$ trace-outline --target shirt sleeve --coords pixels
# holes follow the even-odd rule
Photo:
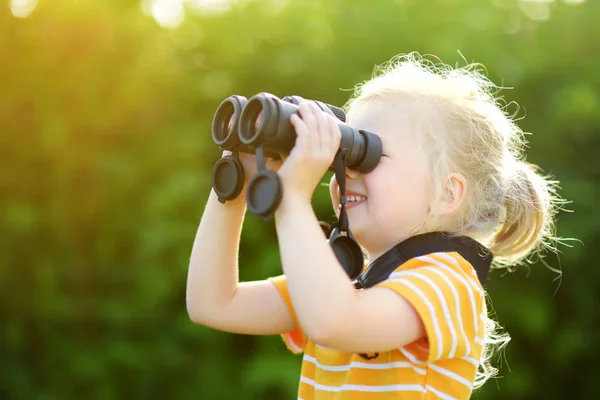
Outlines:
[[[410,360],[418,364],[426,364],[445,359],[466,357],[473,353],[479,355],[484,342],[483,313],[485,309],[483,289],[477,280],[474,270],[470,264],[456,253],[437,253],[408,261],[393,272],[388,279],[375,286],[391,289],[409,302],[421,317],[427,336],[400,349],[400,351]]]
[[[275,277],[267,279],[272,282],[275,286],[285,303],[295,323],[298,328],[293,331],[281,334],[282,339],[289,350],[296,354],[303,353],[307,342],[307,337],[301,328],[296,315],[287,286],[287,280],[285,275]]]

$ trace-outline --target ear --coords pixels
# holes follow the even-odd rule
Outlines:
[[[459,209],[465,199],[467,190],[467,183],[465,178],[460,173],[452,173],[447,176],[444,184],[442,200],[440,205],[439,212],[442,214],[449,214]]]
[[[332,201],[332,205],[337,216],[337,206],[340,196],[338,193],[339,187],[338,183],[336,179],[335,174],[333,174],[330,180],[329,185],[329,189],[331,201]]]

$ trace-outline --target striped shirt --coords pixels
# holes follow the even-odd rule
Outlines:
[[[388,399],[392,398],[413,399],[469,399],[484,344],[485,299],[483,289],[472,266],[457,253],[437,253],[411,259],[400,266],[384,281],[374,286],[391,289],[410,302],[422,319],[426,332],[426,336],[401,348],[386,352],[380,352],[378,357],[366,360],[357,354],[342,352],[318,345],[305,335],[301,328],[282,335],[284,342],[291,351],[297,354],[304,353],[303,357],[298,395],[302,399]],[[294,319],[297,320],[288,290],[285,276],[269,278],[276,286]]]

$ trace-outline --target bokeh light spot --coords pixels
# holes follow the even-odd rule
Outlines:
[[[537,21],[544,21],[549,19],[550,15],[550,5],[554,0],[521,0],[519,3],[519,7],[526,16],[532,20]]]
[[[183,20],[185,15],[183,4],[183,0],[151,0],[146,2],[143,7],[155,20],[161,27],[168,28],[175,28],[179,26]]]
[[[31,14],[38,4],[38,0],[10,0],[10,9],[13,16],[20,18],[27,18]]]

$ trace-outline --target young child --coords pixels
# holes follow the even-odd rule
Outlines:
[[[292,352],[304,353],[298,395],[301,399],[390,399],[468,399],[473,391],[497,372],[488,364],[491,344],[504,345],[509,337],[495,333],[495,323],[487,317],[485,294],[472,265],[456,252],[441,252],[411,259],[401,265],[384,281],[366,290],[356,290],[328,244],[310,204],[312,194],[334,159],[341,137],[336,121],[308,102],[290,119],[298,135],[295,146],[283,163],[275,166],[284,186],[283,200],[274,215],[284,275],[263,281],[238,283],[237,260],[240,234],[245,210],[245,192],[233,201],[223,204],[211,193],[195,239],[188,276],[187,307],[192,321],[226,332],[267,335],[281,334]],[[419,233],[445,231],[471,237],[492,251],[495,267],[516,265],[551,239],[555,209],[554,187],[523,160],[523,132],[506,115],[491,93],[495,86],[471,66],[457,69],[427,62],[415,53],[394,58],[371,80],[359,86],[346,106],[349,125],[377,134],[383,142],[383,156],[374,171],[364,174],[346,168],[347,212],[351,231],[371,262],[402,241]],[[334,208],[339,214],[340,192],[334,175],[329,188]],[[253,156],[242,155],[247,178],[255,172]]]

